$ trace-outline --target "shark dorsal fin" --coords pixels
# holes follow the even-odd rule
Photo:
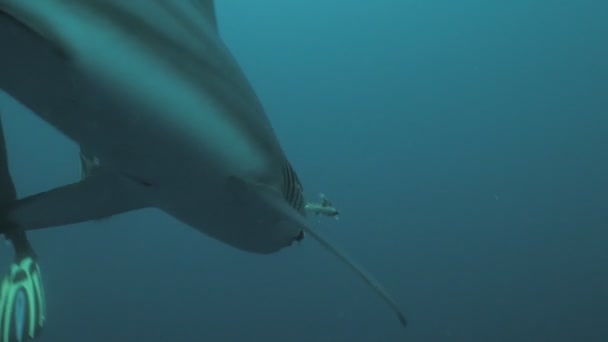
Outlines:
[[[211,23],[216,30],[218,29],[215,8],[214,0],[191,0],[193,4],[207,19]]]

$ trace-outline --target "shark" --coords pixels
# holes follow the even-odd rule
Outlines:
[[[4,203],[0,208],[0,225],[29,231],[98,220],[144,208],[156,208],[216,240],[243,251],[260,254],[274,253],[309,235],[346,264],[379,294],[395,313],[402,325],[406,325],[405,316],[393,298],[378,281],[312,227],[306,218],[306,204],[301,183],[278,140],[262,105],[246,76],[220,36],[213,0],[0,0],[0,88],[81,147],[88,170],[82,179],[38,194]]]

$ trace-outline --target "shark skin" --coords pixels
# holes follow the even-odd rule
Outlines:
[[[304,202],[301,185],[282,149],[260,102],[245,76],[219,35],[212,1],[208,0],[0,0],[0,46],[5,47],[0,54],[0,88],[96,157],[103,166],[84,180],[10,203],[0,210],[2,220],[25,231],[94,220],[147,207],[155,207],[209,236],[238,249],[255,253],[272,253],[292,244],[306,232],[344,261],[384,298],[405,326],[405,318],[393,300],[380,284],[312,229],[304,216]]]
[[[274,217],[257,203],[252,210],[243,202],[251,199],[234,193],[233,181],[264,187],[280,196],[283,164],[286,160],[260,104],[245,78],[212,27],[200,24],[196,33],[176,32],[170,21],[175,19],[160,4],[173,7],[173,1],[145,2],[154,16],[146,23],[142,13],[128,7],[137,2],[111,1],[19,1],[7,1],[8,12],[39,35],[48,44],[32,41],[27,47],[22,36],[15,33],[7,46],[14,46],[1,60],[3,65],[2,88],[60,131],[92,152],[110,172],[146,185],[127,198],[140,197],[140,207],[153,206],[169,213],[185,223],[237,248],[260,253],[269,253],[291,244],[302,231],[295,225],[278,225],[271,221]],[[21,226],[34,228],[24,213]],[[144,46],[140,42],[153,34],[154,41]],[[188,12],[197,9],[175,7],[174,11]],[[23,56],[33,56],[28,64],[24,63]],[[4,30],[3,35],[9,35],[11,30]],[[239,207],[239,215],[232,214]],[[174,37],[187,37],[182,41]]]

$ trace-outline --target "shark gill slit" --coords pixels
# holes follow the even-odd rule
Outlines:
[[[303,214],[305,213],[304,208],[305,206],[303,192],[303,187],[297,175],[288,161],[285,161],[283,168],[283,177],[284,181],[283,186],[283,194],[285,199],[289,205],[296,209],[299,213]]]

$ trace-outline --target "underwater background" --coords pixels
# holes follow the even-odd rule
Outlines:
[[[29,235],[40,257],[48,300],[48,323],[41,341],[608,341],[608,2],[601,0],[424,1],[420,0],[336,1],[230,1],[216,1],[221,33],[251,80],[312,202],[323,191],[342,212],[340,220],[312,217],[315,226],[378,278],[402,305],[410,324],[404,330],[382,301],[355,275],[311,238],[271,256],[251,255],[223,245],[152,209],[100,221],[34,232]],[[4,96],[1,102],[12,173],[21,197],[79,180],[78,147]],[[0,248],[0,266],[6,268],[12,252],[8,246]]]

